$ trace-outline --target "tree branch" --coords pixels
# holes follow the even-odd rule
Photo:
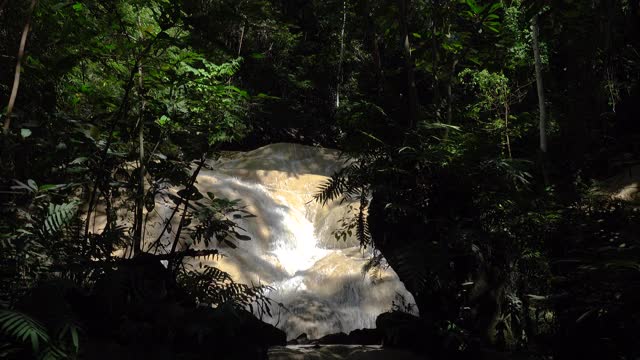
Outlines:
[[[172,254],[157,254],[141,253],[141,256],[133,258],[120,258],[108,261],[104,260],[98,261],[85,261],[69,264],[58,264],[51,267],[52,271],[63,271],[78,268],[83,268],[87,267],[91,268],[95,268],[124,265],[136,264],[154,261],[167,261],[185,258],[186,257],[222,256],[217,249],[207,249],[201,250],[190,249],[182,251],[175,252]]]
[[[4,134],[8,133],[11,123],[11,117],[17,96],[19,86],[22,60],[25,52],[26,42],[31,24],[31,18],[37,2],[37,0],[32,0],[22,34],[18,52],[15,72],[13,84],[3,126],[3,132]],[[4,8],[6,1],[2,5]]]

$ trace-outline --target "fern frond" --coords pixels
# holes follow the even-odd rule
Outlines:
[[[383,256],[381,252],[377,251],[376,251],[372,257],[363,265],[362,269],[362,273],[365,274],[371,273],[375,276],[379,269],[384,265],[385,261]]]
[[[248,308],[253,312],[256,305],[261,313],[271,314],[269,307],[271,300],[265,294],[273,288],[264,285],[256,286],[252,286],[244,284],[235,283],[229,274],[214,267],[207,266],[201,271],[187,271],[181,272],[178,276],[178,281],[201,303],[205,303],[216,307],[225,304],[230,304],[234,307],[239,308]]]
[[[73,201],[69,203],[57,204],[50,203],[48,207],[47,214],[44,220],[41,232],[43,236],[56,234],[60,231],[73,220],[76,214],[78,206],[77,202]]]
[[[215,267],[207,266],[203,272],[202,275],[211,279],[216,282],[220,283],[224,282],[228,282],[232,281],[231,276],[227,273]]]
[[[344,193],[346,182],[344,175],[344,169],[336,172],[320,186],[317,193],[313,197],[316,202],[320,202],[324,205],[329,202],[336,199]]]
[[[369,229],[368,223],[366,220],[366,211],[368,204],[367,192],[363,189],[361,189],[360,198],[360,205],[357,218],[356,234],[361,246],[368,246],[371,242],[371,235]]]
[[[394,269],[398,275],[412,292],[412,293],[419,294],[426,290],[430,278],[428,269],[425,265],[425,260],[423,254],[423,250],[419,250],[411,246],[404,246],[396,251],[394,255]]]

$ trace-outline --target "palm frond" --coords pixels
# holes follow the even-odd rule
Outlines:
[[[30,341],[33,352],[38,354],[41,344],[46,344],[50,342],[50,339],[46,329],[40,322],[25,314],[17,311],[4,309],[6,310],[0,310],[0,331],[8,336],[20,341],[25,342]]]
[[[58,360],[69,359],[69,355],[63,350],[58,347],[53,345],[49,345],[39,354],[38,359],[41,360]]]

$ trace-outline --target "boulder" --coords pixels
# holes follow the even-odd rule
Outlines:
[[[321,345],[380,345],[382,342],[382,332],[378,329],[357,329],[352,331],[347,335],[346,333],[342,332],[326,335],[316,340],[312,340],[311,343]]]
[[[183,320],[182,332],[178,334],[176,346],[182,349],[190,349],[192,353],[201,354],[209,353],[212,348],[216,349],[218,358],[225,359],[264,359],[270,346],[286,346],[286,334],[281,330],[256,318],[253,314],[245,310],[235,308],[230,305],[224,305],[214,309],[209,307],[199,307],[187,312]]]
[[[348,335],[345,333],[341,332],[339,333],[329,334],[322,337],[313,342],[317,343],[315,344],[320,344],[324,345],[329,344],[339,344],[341,345],[346,344],[350,344]]]
[[[368,345],[380,345],[382,342],[383,335],[380,329],[369,329],[366,328],[362,329],[357,329],[350,332],[348,336],[349,340],[349,344]]]
[[[376,326],[382,334],[382,343],[384,347],[414,348],[420,343],[421,323],[419,318],[410,314],[398,311],[393,311],[380,314],[376,320]]]
[[[304,345],[309,344],[310,341],[306,333],[302,333],[296,338],[291,340],[286,343],[288,345]]]

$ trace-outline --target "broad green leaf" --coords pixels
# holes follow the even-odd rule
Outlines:
[[[474,14],[478,14],[482,11],[482,7],[477,4],[475,0],[466,0],[466,3]]]
[[[38,186],[34,180],[28,178],[27,183],[32,190],[36,191],[38,190]]]
[[[41,191],[45,191],[57,189],[61,188],[65,186],[64,184],[46,184],[41,186],[40,186],[38,190]]]
[[[490,7],[488,12],[490,13],[494,13],[497,10],[503,7],[503,4],[500,2],[496,2],[498,3],[495,3]]]

